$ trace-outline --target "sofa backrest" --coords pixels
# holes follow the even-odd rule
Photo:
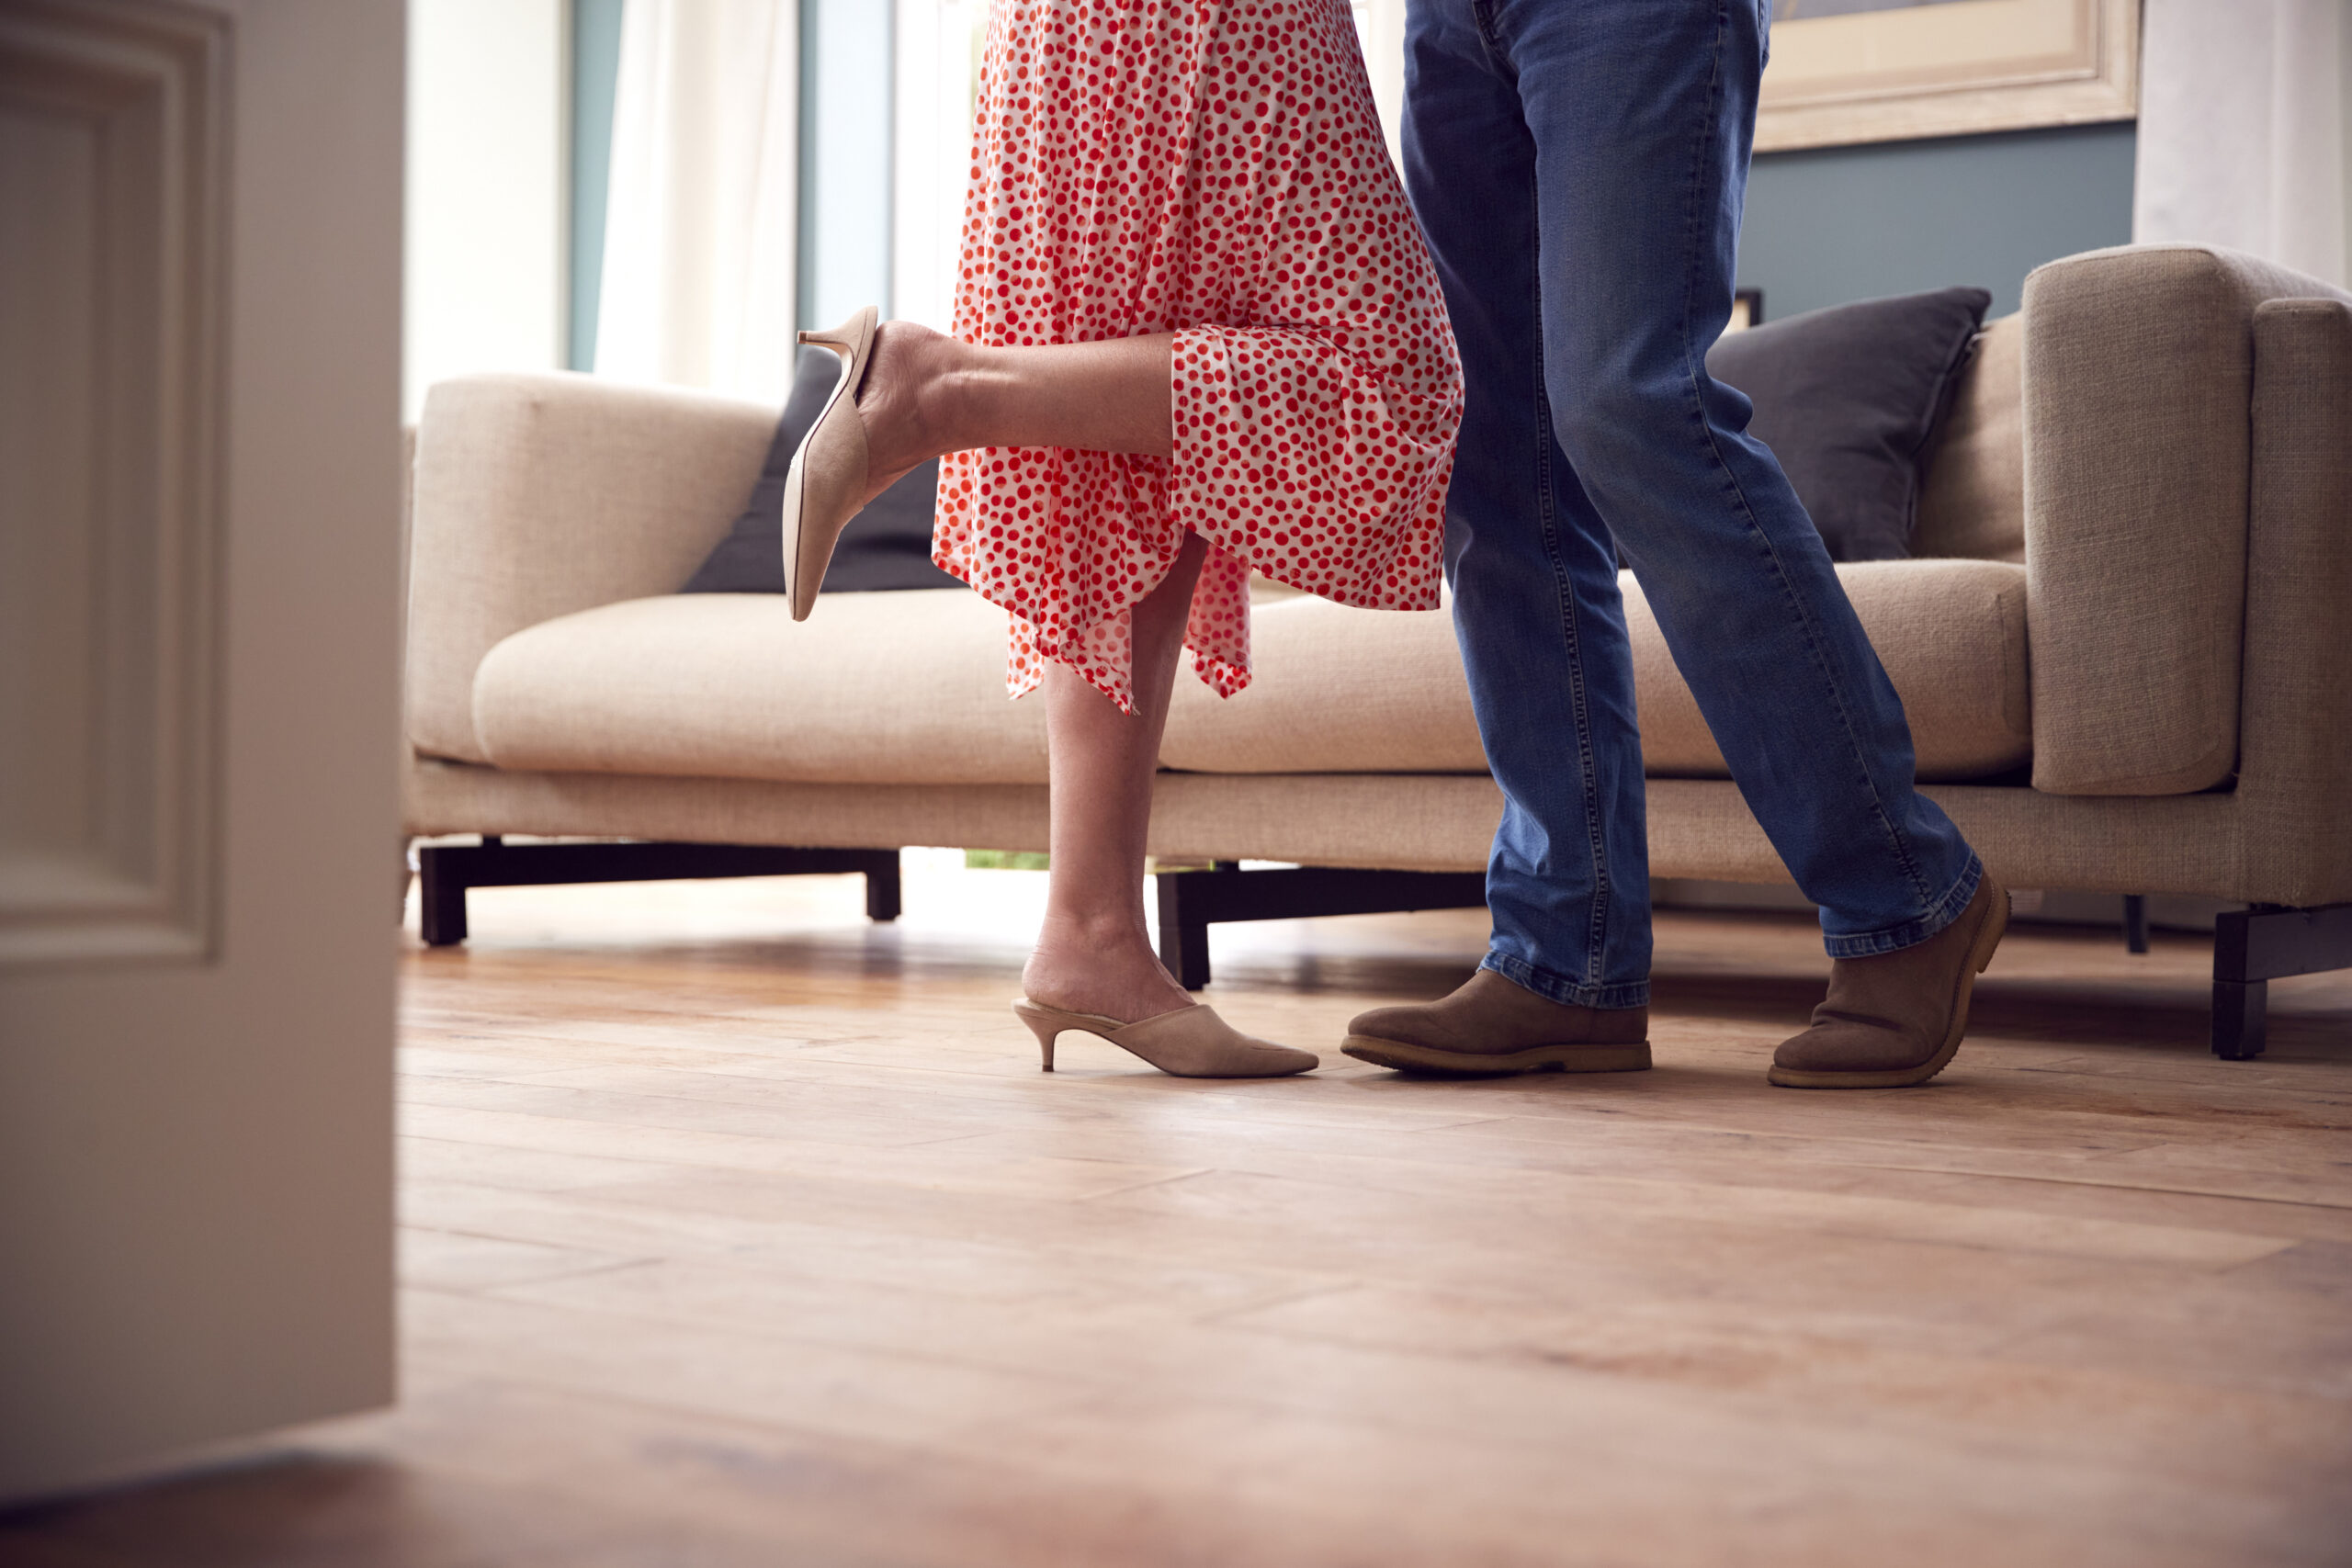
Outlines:
[[[407,735],[418,754],[479,763],[489,760],[473,723],[474,678],[485,654],[504,637],[558,616],[622,600],[675,592],[739,513],[764,459],[777,413],[773,407],[673,388],[637,386],[567,373],[479,375],[435,384],[427,394],[416,449],[406,673]]]

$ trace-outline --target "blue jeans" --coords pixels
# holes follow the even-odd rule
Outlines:
[[[1507,802],[1487,872],[1493,937],[1484,965],[1554,1000],[1609,1009],[1645,1005],[1651,944],[1643,773],[1631,662],[1614,556],[1621,547],[1748,806],[1820,917],[1833,957],[1880,954],[1924,941],[1955,919],[1974,893],[1982,866],[1948,817],[1915,790],[1913,749],[1904,712],[1794,492],[1770,449],[1747,433],[1751,403],[1708,374],[1703,357],[1726,323],[1770,0],[1409,0],[1403,148],[1408,186],[1434,255],[1464,366],[1467,400],[1448,507],[1447,567],[1460,642],[1485,748]]]

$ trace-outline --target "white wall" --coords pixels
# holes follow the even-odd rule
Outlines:
[[[2341,286],[2352,281],[2352,6],[2342,0],[2150,0],[2145,11],[2133,239],[2208,243],[2243,250]]]
[[[403,418],[416,420],[427,386],[447,377],[481,370],[556,368],[565,364],[568,15],[565,0],[409,0]]]
[[[808,326],[829,329],[865,304],[879,305],[887,317],[897,312],[890,296],[893,281],[893,57],[896,9],[889,0],[800,0],[804,141],[799,160],[800,307]]]
[[[892,313],[945,332],[951,324],[964,209],[967,189],[978,59],[988,12],[987,0],[897,0]]]

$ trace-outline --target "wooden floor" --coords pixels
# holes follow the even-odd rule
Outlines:
[[[1652,1073],[1475,1084],[1413,1083],[1331,1056],[1312,1078],[1240,1085],[1175,1081],[1074,1038],[1050,1077],[1006,1009],[1040,891],[1033,874],[952,872],[934,857],[910,872],[902,925],[866,926],[854,879],[478,892],[469,948],[406,952],[402,1203],[406,1397],[398,1410],[286,1436],[175,1480],[0,1518],[0,1562],[56,1568],[167,1564],[732,1568],[736,1565],[2038,1564],[2346,1563],[2352,1546],[2352,976],[2276,984],[2269,1057],[2224,1065],[2205,1054],[2201,940],[2168,935],[2137,959],[2109,935],[2020,928],[1979,990],[1979,1027],[1951,1069],[1928,1089],[1822,1095],[1767,1088],[1768,1053],[1816,998],[1826,964],[1802,918],[1686,914],[1660,919]],[[1219,929],[1213,1000],[1242,1027],[1327,1049],[1358,1009],[1450,988],[1480,952],[1481,917],[1461,912]]]

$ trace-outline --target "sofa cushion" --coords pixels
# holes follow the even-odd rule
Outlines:
[[[2030,760],[2031,734],[2026,626],[2026,573],[2022,565],[1972,560],[1841,563],[1838,575],[1904,705],[1913,735],[1917,777],[1928,782],[1979,779],[2016,770]],[[1729,773],[1688,688],[1676,671],[1657,625],[1637,586],[1625,578],[1625,597],[1646,774],[1721,779]]]
[[[468,376],[435,384],[426,395],[413,468],[405,683],[406,735],[422,755],[489,762],[471,724],[474,683],[484,653],[509,635],[589,607],[673,591],[724,531],[756,476],[775,419],[773,407],[673,387],[642,386],[569,372]]]
[[[1179,677],[1160,751],[1163,766],[1208,773],[1470,773],[1487,770],[1449,612],[1399,612],[1345,607],[1309,594],[1254,604],[1250,615],[1252,684],[1223,700],[1184,669]]]
[[[1936,441],[1971,355],[1990,295],[1981,288],[1952,288],[1823,309],[1722,337],[1706,355],[1709,372],[1749,397],[1754,408],[1748,433],[1771,447],[1835,561],[1900,559],[1911,556],[1917,501]]]
[[[963,590],[939,592],[831,594],[806,623],[794,623],[784,595],[694,594],[632,600],[560,617],[505,638],[484,657],[475,682],[474,727],[492,761],[503,768],[741,778],[816,783],[968,784],[1041,783],[1046,778],[1043,703],[1011,703],[1004,693],[1007,615],[975,594]]]
[[[2023,562],[2025,555],[2023,401],[2024,317],[2014,314],[1986,323],[1954,397],[1927,472],[1913,539],[1913,555],[1928,558],[1961,558]]]
[[[804,349],[759,478],[729,534],[717,544],[681,592],[785,592],[780,547],[782,506],[790,463],[838,384],[841,359],[828,349]],[[930,557],[940,464],[933,458],[901,477],[854,516],[841,535],[820,590],[824,592],[955,588],[960,581],[932,564]]]
[[[2266,299],[2352,296],[2267,261],[2215,247],[2167,244],[2086,253],[2037,267],[2025,282],[2027,479],[2037,744],[2032,785],[2053,795],[2154,795],[2199,792],[2229,780],[2237,767],[2247,592],[2249,500],[2258,473],[2250,411],[2256,368],[2253,321]]]
[[[1180,679],[1161,753],[1164,765],[1191,771],[1233,773],[1476,772],[1486,766],[1448,615],[1350,609],[1310,597],[1260,606],[1252,615],[1254,683],[1222,703],[1195,680]],[[1978,779],[2018,768],[2030,757],[2024,569],[2014,564],[1952,560],[1845,564],[1836,568],[1911,717],[1922,779]],[[1727,772],[1630,572],[1623,576],[1647,773],[1659,775],[1724,777]]]
[[[473,723],[491,761],[502,768],[822,783],[1001,784],[1043,782],[1046,775],[1043,703],[1004,696],[1005,614],[967,591],[942,593],[833,595],[804,624],[779,596],[712,594],[640,599],[566,615],[505,638],[485,657],[476,680]],[[1180,673],[1161,760],[1171,769],[1230,773],[1479,773],[1486,767],[1448,615],[1351,609],[1303,595],[1253,612],[1253,685],[1228,701]],[[1841,565],[1838,570],[1911,716],[1923,779],[1978,778],[2017,768],[2030,756],[2022,568],[1999,562],[1913,561]],[[1654,774],[1722,778],[1724,767],[1630,573],[1624,588],[1647,770]]]

